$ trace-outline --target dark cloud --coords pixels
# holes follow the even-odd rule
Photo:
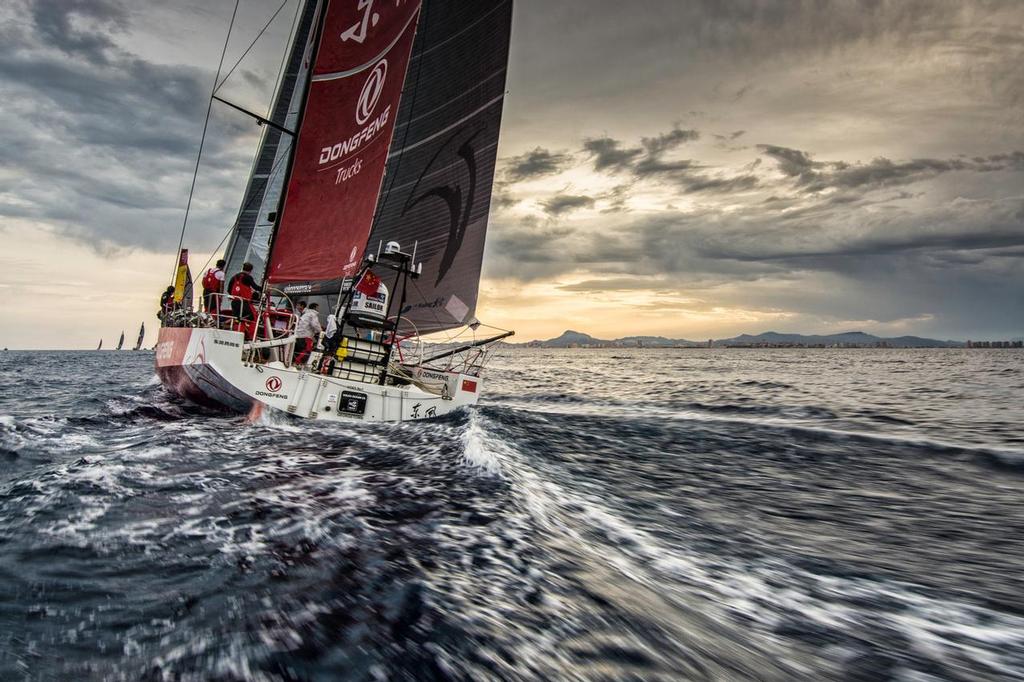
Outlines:
[[[521,155],[512,157],[504,161],[504,172],[508,181],[514,182],[528,180],[559,173],[570,165],[573,160],[571,155],[561,152],[553,152],[540,147],[536,148]]]
[[[645,137],[641,138],[641,143],[649,157],[658,157],[664,153],[677,147],[685,143],[699,139],[700,135],[697,130],[689,130],[681,129],[677,126],[667,133],[661,133],[652,137]]]
[[[647,176],[663,174],[672,174],[682,171],[688,171],[698,167],[690,160],[665,160],[664,155],[685,143],[699,139],[700,135],[697,130],[685,129],[676,126],[668,132],[641,138],[639,147],[625,147],[621,141],[609,137],[589,138],[584,139],[583,150],[593,159],[593,166],[596,171],[615,172],[631,172],[639,176]]]
[[[122,31],[129,26],[129,14],[124,4],[115,0],[35,0],[30,6],[31,19],[38,35],[48,45],[77,58],[84,58],[92,62],[102,64],[107,62],[109,51],[114,50],[115,44],[105,32],[112,31]]]
[[[583,150],[592,157],[595,170],[600,171],[610,170],[619,171],[630,169],[634,160],[644,153],[642,148],[623,148],[620,141],[606,136],[595,138],[584,138]]]
[[[887,158],[879,157],[867,163],[827,162],[814,161],[808,152],[778,146],[761,144],[757,145],[763,154],[775,160],[778,168],[783,174],[796,180],[797,185],[807,192],[814,193],[830,190],[869,190],[912,183],[955,171],[988,172],[1006,170],[1022,170],[1024,153],[1016,152],[985,157],[944,159],[919,158],[903,162],[894,162]]]
[[[808,153],[799,150],[773,145],[761,144],[756,146],[766,155],[777,161],[779,170],[786,175],[793,177],[809,176],[815,169],[823,165],[812,161]]]
[[[587,139],[583,148],[591,154],[595,170],[616,173],[631,173],[635,178],[667,181],[675,184],[685,193],[726,193],[750,190],[759,184],[759,178],[752,173],[757,163],[750,164],[748,169],[740,174],[720,173],[713,174],[706,172],[709,167],[691,159],[665,159],[666,155],[686,143],[700,139],[700,131],[675,127],[668,132],[641,138],[639,148],[625,147],[622,142],[608,137]],[[625,206],[625,199],[620,196],[617,201],[617,206]],[[745,131],[736,131],[730,138],[739,137]]]
[[[686,178],[684,182],[684,189],[685,193],[708,192],[729,193],[749,190],[758,186],[759,180],[755,175],[739,175],[731,177],[719,177],[697,176]]]
[[[46,222],[62,233],[100,249],[125,248],[173,249],[182,217],[213,73],[192,67],[151,62],[119,47],[112,37],[130,26],[132,17],[124,4],[105,0],[38,0],[7,7],[20,29],[13,40],[7,23],[0,52],[0,95],[7,104],[0,110],[0,147],[4,148],[5,165],[17,171],[6,191],[18,201],[0,201],[0,215]],[[228,111],[215,109],[207,141],[190,231],[190,242],[196,247],[213,247],[232,221],[258,131],[250,122]]]
[[[583,195],[576,195],[560,194],[552,197],[542,202],[542,206],[547,213],[553,216],[558,216],[576,210],[583,208],[592,208],[595,204],[595,198]]]

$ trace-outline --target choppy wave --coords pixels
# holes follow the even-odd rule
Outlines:
[[[1021,415],[1020,352],[621,351],[510,352],[498,359],[484,405],[437,421],[395,425],[325,426],[266,411],[256,422],[175,402],[152,380],[151,355],[129,353],[25,354],[0,358],[0,376],[11,389],[0,401],[0,679],[528,679],[977,680],[1024,679],[1024,526]],[[54,372],[53,390],[47,384],[27,370]]]

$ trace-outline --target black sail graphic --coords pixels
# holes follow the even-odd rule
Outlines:
[[[512,10],[512,1],[483,3],[458,0],[425,0],[406,78],[394,136],[367,251],[375,254],[380,241],[398,241],[406,251],[418,241],[416,259],[424,264],[423,276],[409,289],[403,317],[412,321],[421,334],[457,327],[471,321],[475,311],[494,172],[506,77]]]
[[[255,265],[253,275],[258,281],[262,276],[268,253],[269,240],[286,172],[292,141],[291,136],[266,125],[250,176],[244,197],[225,256],[228,276],[240,271],[243,262],[250,261]],[[311,34],[319,3],[315,0],[307,0],[300,11],[295,34],[280,81],[269,118],[274,122],[290,130],[295,130],[309,64]]]

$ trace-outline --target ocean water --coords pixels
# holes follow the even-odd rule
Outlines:
[[[553,680],[1024,680],[1024,353],[1012,350],[516,350],[495,357],[481,406],[444,420],[401,425],[322,425],[271,415],[254,424],[171,400],[154,379],[151,352],[0,353],[0,680]]]

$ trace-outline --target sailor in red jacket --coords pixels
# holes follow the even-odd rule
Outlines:
[[[256,283],[251,274],[253,267],[252,263],[247,262],[242,265],[242,271],[233,276],[228,284],[228,293],[231,297],[231,305],[232,313],[240,329],[245,331],[248,338],[252,338],[255,333],[255,313],[252,303],[261,293],[261,287]]]
[[[220,310],[219,294],[222,294],[224,290],[225,276],[224,267],[227,265],[225,260],[221,259],[216,262],[215,267],[208,269],[202,280],[204,307],[207,313],[219,316]]]

